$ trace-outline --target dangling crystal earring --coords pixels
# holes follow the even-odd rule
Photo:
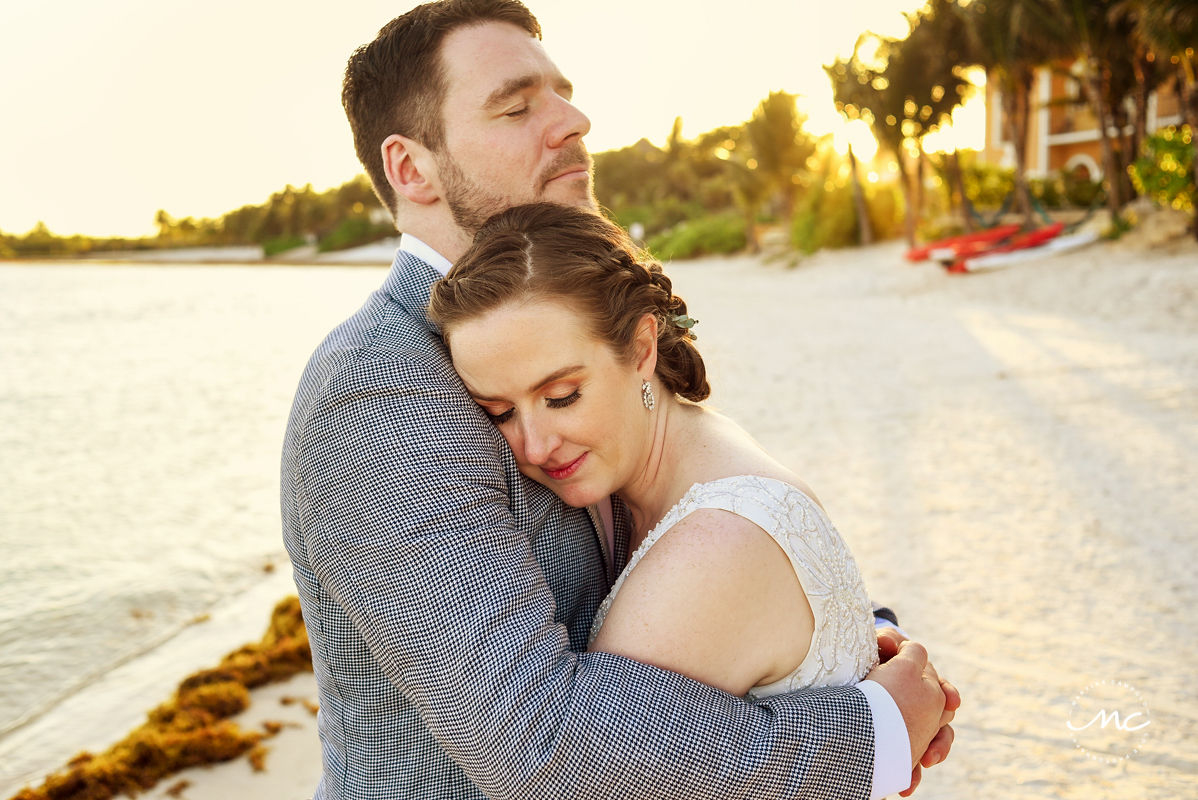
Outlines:
[[[643,380],[641,393],[644,406],[647,410],[652,411],[655,406],[655,396],[651,385],[647,380]]]

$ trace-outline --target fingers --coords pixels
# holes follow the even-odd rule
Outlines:
[[[922,770],[920,765],[916,764],[912,772],[911,783],[908,788],[898,793],[902,797],[908,797],[912,795],[920,783]]]
[[[920,644],[911,640],[906,640],[900,643],[897,653],[895,657],[901,659],[910,661],[921,670],[928,666],[928,654],[926,649]]]
[[[940,720],[940,729],[948,725],[954,720],[955,712],[947,710],[942,712]]]
[[[924,675],[932,680],[939,687],[941,681],[934,666],[929,660],[924,667]]]
[[[932,740],[919,762],[923,767],[930,767],[942,762],[948,755],[955,737],[955,734],[951,726],[946,725],[940,729]]]
[[[894,628],[889,627],[877,628],[879,658],[882,663],[889,661],[893,656],[897,654],[899,647],[906,638],[901,632]]]
[[[946,680],[940,679],[941,686],[946,698],[946,709],[953,711],[957,710],[960,706],[961,702],[961,697],[959,692],[955,686]]]

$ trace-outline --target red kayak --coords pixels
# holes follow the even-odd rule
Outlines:
[[[976,257],[1027,249],[1040,246],[1060,235],[1064,228],[1064,223],[1059,222],[1014,236],[1009,241],[1000,243],[987,249],[960,254],[957,259],[950,265],[946,265],[947,271],[951,273],[964,273],[969,272],[968,259]]]
[[[1003,225],[980,231],[949,237],[931,242],[912,248],[906,252],[905,257],[911,262],[927,260],[934,250],[951,249],[959,256],[965,253],[975,254],[1015,235],[1020,231],[1020,224]]]

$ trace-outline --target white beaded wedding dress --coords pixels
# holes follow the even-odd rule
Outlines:
[[[800,489],[779,480],[757,476],[741,475],[693,485],[648,535],[629,561],[596,614],[589,638],[594,640],[627,576],[662,535],[690,513],[705,508],[728,511],[748,519],[768,533],[786,553],[811,606],[815,623],[809,652],[794,671],[779,681],[750,689],[749,697],[763,697],[805,687],[856,684],[877,664],[878,654],[871,605],[858,569],[847,546],[820,507]]]

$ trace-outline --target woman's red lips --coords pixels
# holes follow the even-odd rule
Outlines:
[[[580,467],[587,454],[585,453],[564,466],[557,468],[542,467],[542,469],[549,478],[556,480],[562,480],[569,477],[575,473]]]

